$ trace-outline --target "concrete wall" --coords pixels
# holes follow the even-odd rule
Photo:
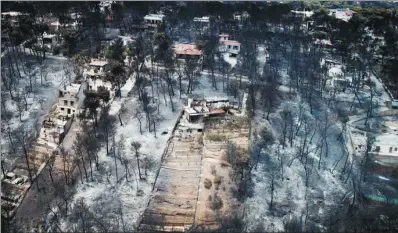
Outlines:
[[[74,120],[74,117],[73,117],[71,118],[70,118],[67,122],[64,127],[64,131],[59,135],[59,142],[58,142],[59,144],[62,143],[63,140],[71,127],[72,124]]]
[[[98,91],[98,87],[102,86],[104,87],[109,91],[113,90],[112,83],[108,81],[103,81],[102,79],[89,77],[88,79],[87,77],[88,90],[90,91],[94,91],[94,92]]]

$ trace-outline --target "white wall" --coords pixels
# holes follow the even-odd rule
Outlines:
[[[80,109],[83,105],[83,104],[85,97],[84,92],[87,88],[87,84],[86,83],[82,83],[80,87],[79,92],[76,94],[70,94],[72,95],[67,94],[63,97],[59,97],[57,106],[57,110],[60,116],[68,117],[72,117],[73,115],[78,114],[78,109]]]
[[[226,44],[225,46],[226,50],[230,53],[236,54],[240,52],[240,45],[228,45]]]
[[[113,89],[111,82],[107,81],[103,81],[102,79],[89,77],[88,79],[87,77],[88,90],[96,92],[98,89],[98,87],[102,86],[106,88],[109,92],[110,91]]]
[[[379,155],[394,156],[398,156],[398,144],[393,145],[379,144],[375,144],[372,149],[375,150],[378,146],[380,149],[378,153]]]

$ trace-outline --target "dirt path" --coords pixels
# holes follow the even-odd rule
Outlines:
[[[224,124],[228,124],[229,120],[220,120],[224,122],[217,127],[217,123],[203,133],[199,132],[189,132],[189,130],[177,130],[169,146],[169,148],[163,161],[160,170],[151,199],[138,228],[141,231],[185,231],[194,226],[204,227],[206,229],[216,229],[219,225],[216,213],[218,212],[224,217],[228,217],[232,213],[239,211],[240,206],[238,202],[231,192],[234,184],[229,177],[231,169],[222,158],[225,150],[226,141],[221,142],[207,141],[203,139],[203,135],[216,133],[227,138],[243,148],[247,148],[248,144],[249,124],[241,124],[233,130],[224,129]],[[221,198],[223,205],[216,211],[211,207],[212,201],[209,196]],[[204,182],[205,179],[213,182],[211,187],[205,187]],[[216,177],[221,178],[220,182],[216,181]],[[237,118],[231,118],[232,121]],[[216,172],[212,172],[215,168]]]
[[[200,179],[201,163],[201,150],[200,146],[197,142],[200,133],[191,133],[180,135],[177,133],[170,142],[169,149],[166,154],[161,166],[158,178],[155,184],[155,188],[148,206],[140,223],[139,230],[147,230],[184,231],[189,228],[194,224],[194,220],[198,193],[198,187]]]

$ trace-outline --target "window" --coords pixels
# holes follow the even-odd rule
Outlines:
[[[398,148],[395,148],[394,151],[397,151],[398,149]]]
[[[238,46],[233,46],[234,51],[235,50],[238,50],[239,49]]]
[[[89,89],[92,90],[92,86],[90,84]]]
[[[228,49],[231,49],[231,45],[228,45]]]
[[[61,108],[61,111],[64,111],[64,108]]]
[[[71,101],[71,106],[75,105],[74,104],[74,101]]]
[[[389,149],[389,153],[392,153],[392,149],[394,148],[390,147]]]
[[[67,106],[67,100],[64,100],[64,105]]]
[[[69,107],[67,110],[67,114],[71,114],[71,109]]]

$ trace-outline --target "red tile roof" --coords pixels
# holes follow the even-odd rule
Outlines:
[[[216,108],[210,110],[210,114],[223,114],[226,112],[222,109],[214,109]]]
[[[241,45],[241,43],[237,41],[233,40],[228,40],[224,41],[219,41],[222,43],[228,45],[239,45],[237,46]]]
[[[195,44],[177,44],[174,46],[174,50],[175,54],[182,55],[202,55],[202,51],[198,49],[197,48]]]

